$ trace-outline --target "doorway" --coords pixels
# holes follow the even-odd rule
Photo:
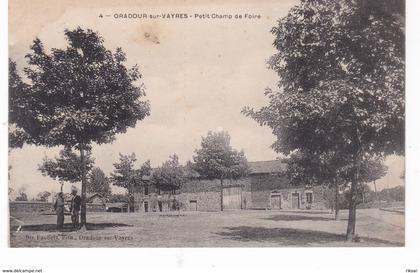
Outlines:
[[[190,211],[197,211],[197,201],[195,200],[190,200],[189,203],[190,207],[189,208]]]
[[[273,209],[277,209],[277,210],[281,209],[281,195],[272,195],[270,200],[271,208]]]
[[[299,193],[292,193],[291,198],[292,196],[292,209],[299,209],[300,207],[300,197]]]
[[[227,188],[223,188],[223,209],[230,210],[240,210],[242,207],[242,188],[240,187],[225,187]]]

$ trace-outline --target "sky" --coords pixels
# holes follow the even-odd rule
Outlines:
[[[79,26],[97,31],[104,38],[106,47],[112,50],[119,46],[127,53],[127,66],[138,64],[142,75],[141,83],[146,87],[146,98],[151,103],[151,115],[123,134],[117,136],[113,143],[92,146],[96,164],[108,174],[113,170],[113,163],[117,161],[119,153],[126,154],[134,152],[138,159],[138,166],[150,158],[153,167],[159,165],[175,152],[182,163],[191,160],[194,150],[199,147],[201,139],[210,130],[226,130],[231,134],[232,147],[244,151],[249,161],[272,160],[279,156],[270,147],[275,139],[269,128],[260,126],[254,121],[241,114],[241,109],[246,106],[258,108],[268,103],[263,90],[268,87],[275,88],[279,77],[267,67],[267,59],[276,52],[272,45],[274,38],[270,31],[278,19],[286,15],[288,10],[299,1],[294,0],[276,1],[260,1],[240,0],[235,2],[217,1],[107,1],[94,0],[87,3],[77,0],[50,1],[38,0],[10,0],[9,5],[9,55],[17,64],[20,71],[25,65],[25,56],[33,39],[38,36],[43,42],[46,49],[65,47],[64,28],[74,29]],[[45,156],[53,157],[58,154],[59,147],[50,149],[32,146],[10,150],[9,161],[11,168],[9,185],[17,191],[24,186],[29,196],[34,196],[42,190],[59,191],[60,185],[50,178],[42,176],[37,169]],[[204,14],[260,14],[262,19],[194,19],[115,19],[113,15],[122,13],[154,14],[173,13]],[[394,156],[387,158],[388,174],[377,182],[378,189],[404,184],[400,178],[404,164],[404,158]],[[71,187],[66,183],[63,190],[68,191]],[[100,18],[99,14],[112,16]]]

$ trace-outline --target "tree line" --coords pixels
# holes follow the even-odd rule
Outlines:
[[[143,162],[140,167],[136,166],[137,158],[134,152],[128,155],[119,154],[119,160],[113,164],[114,169],[108,177],[100,168],[94,166],[95,160],[89,151],[85,154],[84,165],[87,179],[86,187],[87,193],[99,193],[106,198],[110,197],[111,192],[110,184],[126,189],[127,193],[126,198],[115,196],[111,197],[126,200],[134,211],[134,194],[140,190],[153,185],[159,190],[165,191],[174,194],[179,190],[183,183],[195,178],[219,179],[223,189],[223,181],[227,179],[236,179],[246,175],[250,171],[243,151],[238,152],[230,146],[230,135],[226,131],[216,132],[210,131],[207,136],[203,137],[200,149],[196,149],[192,161],[188,161],[185,165],[181,165],[177,154],[172,155],[160,165],[152,169],[150,160]],[[69,149],[64,149],[59,152],[59,156],[52,159],[45,157],[39,167],[42,174],[58,180],[72,183],[81,182],[83,164],[79,155]],[[221,211],[223,209],[223,201],[221,201]],[[221,200],[224,199],[221,191]]]
[[[356,208],[359,189],[386,171],[383,165],[384,158],[390,154],[404,155],[405,102],[404,98],[405,76],[405,43],[404,6],[401,1],[387,0],[380,2],[373,0],[347,1],[303,0],[288,12],[271,31],[275,38],[273,44],[276,51],[267,64],[277,75],[279,80],[276,88],[264,91],[269,103],[260,109],[244,108],[242,112],[262,125],[271,128],[276,140],[272,146],[273,150],[286,157],[287,173],[293,183],[321,184],[337,190],[341,187],[348,188],[349,216],[346,234],[348,240],[356,239]],[[48,147],[61,146],[64,154],[78,151],[79,155],[67,154],[80,164],[75,179],[82,182],[82,203],[81,224],[86,224],[86,191],[92,145],[112,142],[117,134],[123,133],[150,114],[150,106],[145,97],[144,87],[140,82],[141,75],[137,66],[126,68],[126,54],[118,47],[114,53],[104,47],[103,38],[95,31],[78,28],[64,32],[68,44],[65,49],[54,48],[47,52],[40,39],[36,38],[31,46],[31,52],[26,55],[27,65],[23,70],[27,80],[22,80],[13,61],[9,61],[9,94],[10,148],[22,147],[24,143]],[[201,148],[195,151],[192,164],[197,172],[206,177],[219,179],[222,186],[224,180],[237,178],[247,173],[248,169],[245,154],[230,148],[230,139],[227,134],[210,132],[202,141]],[[130,191],[141,177],[147,175],[147,167],[133,170],[134,158],[130,156],[121,156],[110,179]],[[164,187],[177,187],[185,170],[178,167],[177,157],[173,156],[156,170],[155,182]],[[59,158],[42,167],[45,173],[51,173],[55,163],[59,164]],[[61,169],[53,175],[65,177],[67,170]]]

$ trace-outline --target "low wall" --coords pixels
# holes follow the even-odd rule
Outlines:
[[[54,213],[54,211],[52,203],[47,202],[25,201],[16,201],[12,202],[9,202],[9,206],[10,214],[23,213],[39,214],[46,213]]]
[[[24,213],[39,214],[45,214],[54,213],[53,203],[48,202],[26,201],[12,201],[14,202],[9,202],[9,206],[10,214]],[[89,212],[100,212],[105,211],[105,205],[103,204],[97,204],[89,203],[87,204],[86,204],[88,213]],[[69,206],[69,204],[65,205]]]
[[[87,211],[90,212],[102,212],[106,211],[106,206],[105,204],[91,203],[87,203],[86,206]]]

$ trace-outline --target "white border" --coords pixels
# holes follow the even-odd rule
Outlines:
[[[197,272],[196,268],[204,272],[222,269],[237,271],[266,270],[266,266],[280,272],[368,272],[406,272],[406,268],[420,270],[419,247],[420,219],[420,170],[419,145],[420,137],[419,106],[420,90],[418,82],[420,76],[419,49],[420,39],[419,22],[420,12],[418,0],[407,0],[407,110],[407,146],[406,161],[407,165],[406,180],[406,247],[398,248],[266,248],[262,249],[248,248],[235,249],[217,248],[210,249],[200,248],[176,249],[13,249],[7,248],[8,243],[7,238],[7,161],[8,152],[7,145],[7,71],[7,1],[2,0],[0,6],[0,26],[1,30],[0,43],[1,91],[0,106],[1,156],[0,227],[0,271],[7,268],[33,269],[42,268],[44,272],[122,272],[129,271],[138,272],[145,271],[149,267],[160,268],[168,271]]]

